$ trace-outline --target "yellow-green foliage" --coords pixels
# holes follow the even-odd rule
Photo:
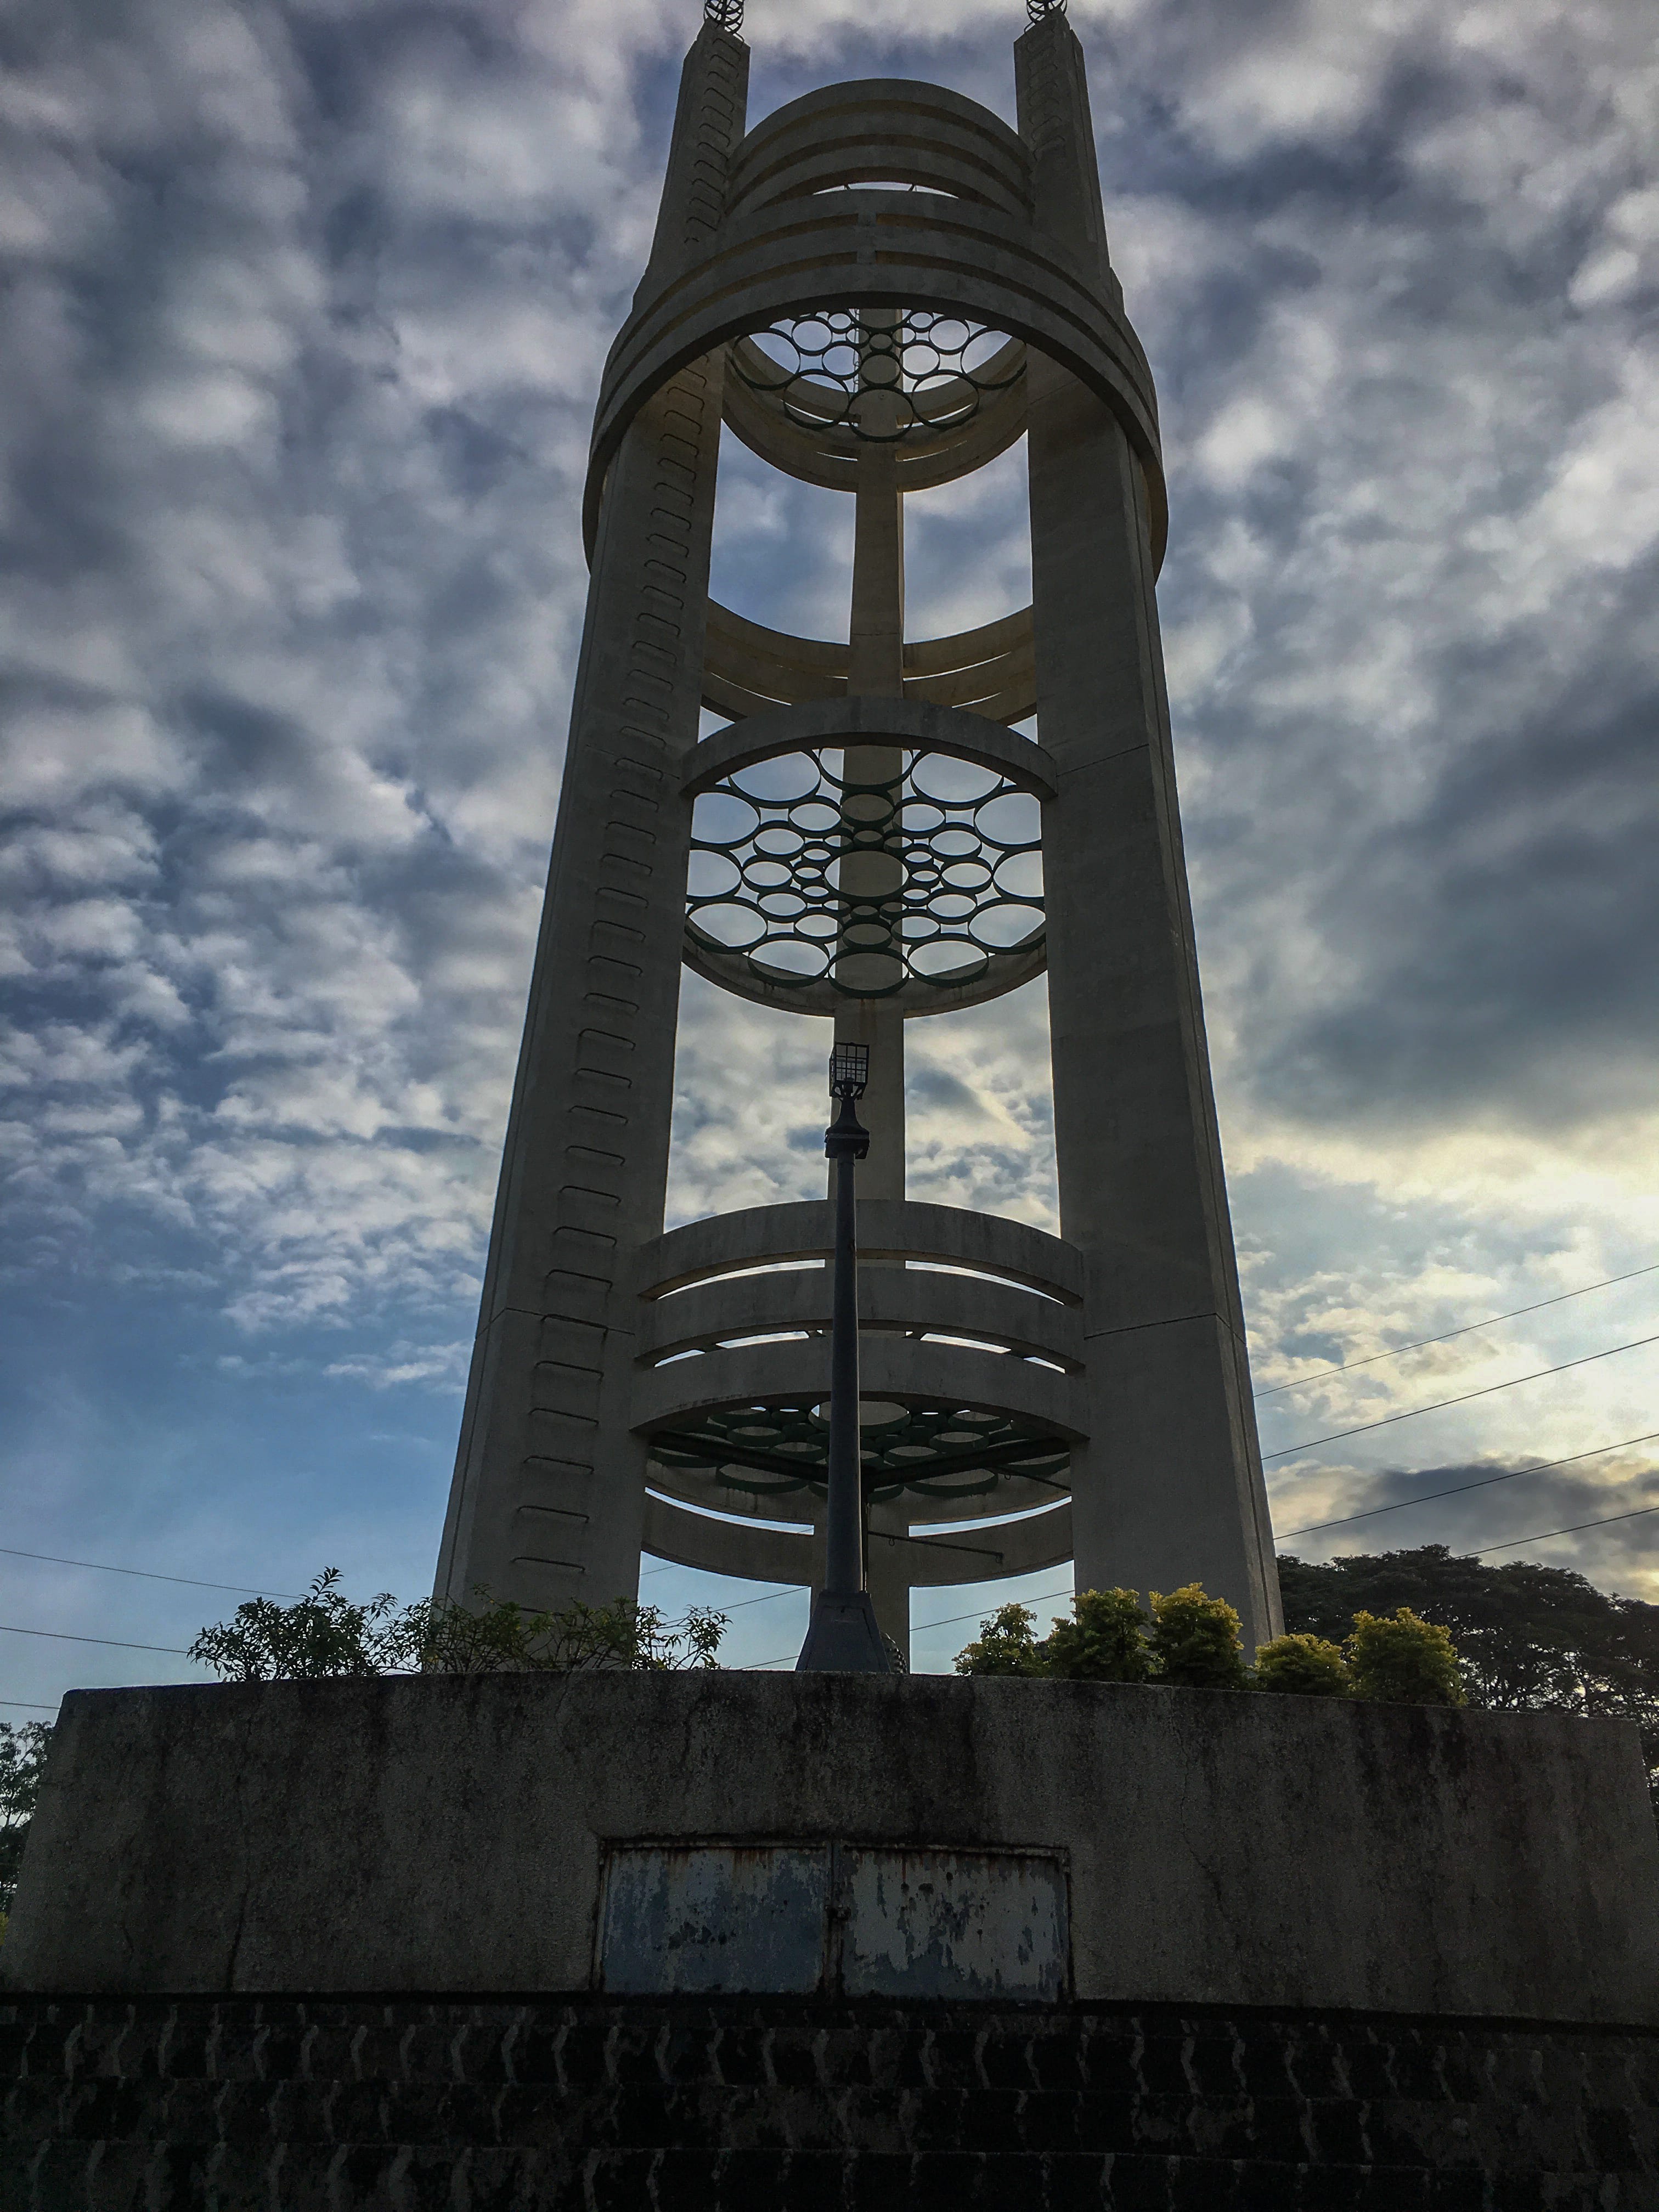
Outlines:
[[[1466,1702],[1457,1654],[1447,1629],[1425,1621],[1408,1607],[1402,1605],[1392,1617],[1380,1617],[1364,1611],[1356,1613],[1346,1648],[1354,1695],[1366,1699],[1455,1706]]]
[[[1153,1591],[1151,1599],[1153,1623],[1151,1639],[1155,1662],[1154,1680],[1176,1686],[1214,1689],[1242,1689],[1248,1686],[1237,1612],[1223,1599],[1209,1597],[1195,1582],[1167,1595]]]
[[[1347,1696],[1352,1686],[1349,1669],[1341,1649],[1329,1640],[1307,1633],[1288,1633],[1257,1649],[1255,1674],[1256,1687],[1270,1692],[1316,1696]]]
[[[981,1621],[980,1638],[970,1644],[956,1657],[955,1670],[960,1674],[979,1675],[1030,1675],[1044,1671],[1034,1635],[1035,1617],[1030,1609],[1016,1602],[1002,1606],[994,1618]]]
[[[1080,1592],[1073,1600],[1073,1618],[1055,1617],[1050,1635],[1037,1647],[1043,1673],[1065,1679],[1133,1682],[1145,1682],[1152,1674],[1152,1657],[1138,1591],[1115,1589]]]

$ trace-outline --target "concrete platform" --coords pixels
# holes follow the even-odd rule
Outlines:
[[[9,1990],[44,1994],[407,1993],[471,1995],[689,1989],[1061,2003],[1168,2002],[1641,2025],[1659,2023],[1659,1854],[1632,1724],[1541,1713],[1491,1714],[1180,1690],[1013,1680],[712,1674],[424,1678],[82,1692],[65,1700],[0,1966]],[[726,1947],[720,1933],[769,1912],[777,1942]]]

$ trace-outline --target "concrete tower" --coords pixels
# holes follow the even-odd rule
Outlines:
[[[827,1201],[757,1207],[663,1232],[680,969],[872,1045],[871,1156],[860,1183],[864,1419],[872,1596],[887,1633],[905,1641],[910,1586],[972,1582],[1075,1559],[1079,1587],[1170,1588],[1195,1578],[1238,1607],[1249,1642],[1279,1632],[1279,1603],[1194,957],[1154,591],[1166,520],[1153,386],[1108,255],[1081,50],[1060,12],[1043,9],[1015,47],[1018,130],[948,89],[883,80],[826,87],[745,130],[747,54],[729,1],[716,0],[685,62],[652,258],[604,373],[586,501],[592,579],[557,826],[438,1582],[439,1595],[601,1602],[636,1590],[640,1555],[809,1586],[821,1570],[831,1233]],[[904,1197],[903,1024],[1006,993],[1048,970],[1061,1234]],[[773,466],[853,498],[855,545],[845,642],[781,635],[708,597],[720,424]],[[903,623],[903,496],[978,468],[1024,435],[1029,456],[1034,605],[970,633],[908,640]],[[726,724],[699,739],[704,705]]]

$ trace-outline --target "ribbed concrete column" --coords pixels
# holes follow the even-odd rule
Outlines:
[[[1115,416],[1066,371],[1035,359],[1030,370],[1030,477],[1040,738],[1059,768],[1060,796],[1043,811],[1056,1143],[1062,1231],[1086,1256],[1085,1342],[1092,1440],[1073,1462],[1077,1585],[1170,1589],[1195,1578],[1238,1607],[1249,1643],[1279,1633],[1281,1621],[1200,1001],[1173,767],[1143,471]],[[1034,153],[1037,222],[1075,254],[1106,264],[1081,48],[1057,15],[1018,42],[1020,129]]]
[[[605,489],[554,847],[437,1587],[438,1595],[468,1600],[477,1586],[531,1606],[605,1601],[636,1590],[644,1507],[645,1448],[630,1430],[634,1303],[628,1275],[635,1249],[663,1229],[690,810],[679,795],[679,758],[696,741],[720,407],[720,356],[684,370],[641,410],[625,435]],[[748,50],[728,33],[706,27],[687,57],[653,261],[656,275],[708,237],[721,218],[726,160],[743,136]]]

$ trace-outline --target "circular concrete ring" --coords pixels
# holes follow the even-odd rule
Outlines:
[[[1147,477],[1154,558],[1161,557],[1167,526],[1154,392],[1146,357],[1126,318],[1103,297],[1097,275],[1029,224],[994,209],[942,196],[863,190],[784,201],[724,223],[710,251],[672,270],[641,300],[611,349],[597,413],[585,501],[585,532],[592,551],[607,470],[629,426],[645,403],[688,363],[781,318],[817,307],[909,307],[963,315],[1048,355],[1080,380],[1118,419]]]

